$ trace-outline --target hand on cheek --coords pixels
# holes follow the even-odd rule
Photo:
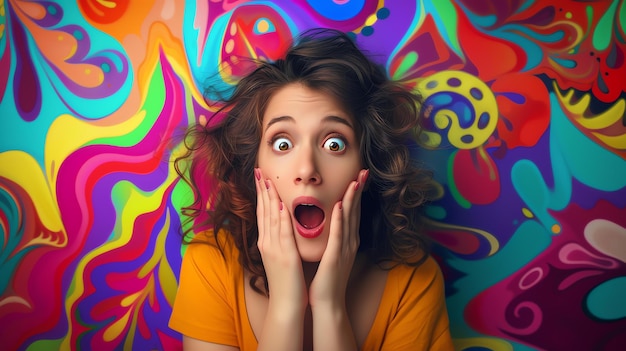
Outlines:
[[[278,311],[286,312],[302,309],[306,306],[307,299],[301,260],[294,238],[290,214],[283,204],[271,180],[265,178],[260,169],[255,169],[255,183],[257,195],[257,212],[258,238],[257,244],[260,251],[267,277],[270,294],[270,308],[274,308]]]
[[[369,174],[369,170],[360,170],[357,180],[350,183],[341,201],[334,206],[332,213],[328,243],[317,272],[309,290],[310,303],[312,307],[321,305],[335,307],[345,305],[345,294],[348,281],[360,242],[359,229],[361,210],[361,196]]]

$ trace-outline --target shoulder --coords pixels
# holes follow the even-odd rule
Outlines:
[[[234,246],[225,241],[219,245],[210,231],[196,234],[192,243],[187,245],[183,256],[179,279],[179,284],[173,306],[169,324],[171,328],[191,338],[226,345],[238,345],[238,339],[235,326],[238,322],[236,312],[239,305],[238,285],[242,276],[242,269],[238,262],[237,251]]]
[[[442,334],[449,333],[449,324],[446,303],[443,275],[435,259],[429,256],[420,266],[401,265],[396,267],[389,272],[388,288],[395,293],[388,295],[395,309],[398,326],[402,325],[408,326],[409,330],[423,330],[424,336],[428,336],[429,345]]]
[[[443,277],[436,260],[429,256],[421,265],[415,266],[403,264],[399,264],[388,270],[385,292],[381,300],[374,325],[363,349],[418,350],[452,350],[449,334],[449,323],[445,299]]]
[[[210,230],[198,232],[188,244],[185,254],[192,251],[195,255],[199,252],[206,253],[222,253],[227,254],[238,253],[234,240],[228,231],[222,229],[216,234],[214,231]]]
[[[405,277],[410,278],[414,276],[425,278],[435,279],[442,275],[441,271],[438,264],[434,258],[429,255],[422,263],[418,265],[404,264],[399,264],[392,267],[390,271],[401,276]]]
[[[430,255],[423,263],[417,266],[402,264],[396,266],[391,269],[388,274],[388,280],[387,284],[391,289],[396,290],[397,294],[416,297],[435,301],[439,300],[441,301],[445,300],[444,282],[442,273],[438,264]]]
[[[228,232],[222,231],[216,236],[213,231],[199,232],[187,246],[183,256],[183,266],[188,265],[194,266],[196,271],[203,272],[209,270],[213,271],[221,269],[229,271],[238,266],[238,251],[233,241]]]

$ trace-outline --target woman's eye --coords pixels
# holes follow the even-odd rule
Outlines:
[[[288,139],[284,138],[278,138],[273,141],[273,149],[276,151],[285,151],[289,150],[292,146],[291,142]]]
[[[327,139],[324,143],[324,148],[330,151],[335,152],[339,152],[343,151],[346,147],[345,142],[340,138],[335,137]]]

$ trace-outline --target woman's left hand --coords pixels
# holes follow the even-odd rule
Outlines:
[[[344,309],[347,284],[350,276],[360,242],[359,231],[361,208],[361,197],[369,172],[368,170],[360,170],[357,180],[350,183],[341,201],[335,204],[331,217],[330,231],[327,246],[321,260],[317,271],[309,289],[309,303],[313,310],[319,308]]]

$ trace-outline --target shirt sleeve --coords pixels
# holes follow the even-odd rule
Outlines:
[[[235,295],[232,285],[226,282],[230,275],[228,265],[217,248],[203,243],[190,244],[183,257],[180,275],[180,281],[169,323],[169,327],[189,337],[209,342],[233,346],[238,346],[232,300]]]
[[[430,258],[417,268],[409,267],[396,267],[406,272],[399,272],[399,278],[394,282],[396,291],[399,298],[396,310],[386,330],[382,349],[395,351],[404,350],[439,350],[443,351],[454,350],[449,330],[449,321],[446,308],[443,276],[435,260]]]

